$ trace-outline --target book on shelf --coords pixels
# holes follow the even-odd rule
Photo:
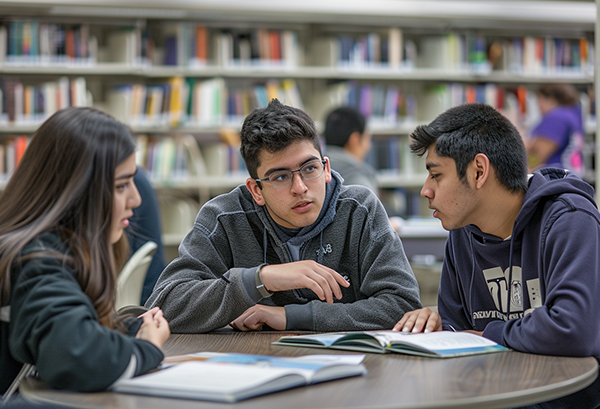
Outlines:
[[[465,332],[440,331],[416,334],[393,331],[362,331],[286,336],[282,337],[273,344],[278,345],[337,349],[375,353],[396,353],[439,358],[446,358],[479,354],[508,351],[509,349],[481,336]]]
[[[123,84],[115,86],[109,91],[107,98],[107,109],[116,119],[133,126],[189,126],[213,127],[231,123],[241,124],[243,118],[256,108],[265,107],[272,98],[277,98],[283,103],[301,108],[304,106],[296,81],[292,79],[270,80],[263,83],[250,83],[246,82],[229,84],[222,78],[216,78],[201,80],[193,78],[173,77],[165,83],[149,84]]]
[[[22,135],[14,135],[3,139],[0,144],[0,181],[5,181],[9,179],[21,160],[23,156],[30,139],[28,136]]]
[[[297,67],[302,60],[296,32],[292,30],[272,30],[263,28],[246,30],[229,28],[220,30],[214,37],[214,46],[217,64],[224,66],[242,67],[247,66],[272,67]]]
[[[415,123],[417,116],[417,99],[415,95],[393,84],[388,85],[361,83],[353,81],[345,81],[329,85],[327,88],[315,92],[307,105],[311,107],[314,118],[324,118],[333,109],[340,106],[351,106],[360,111],[368,120],[370,129],[395,127],[405,123]]]
[[[109,60],[112,62],[124,63],[130,65],[148,65],[152,63],[154,45],[152,40],[148,38],[148,33],[140,27],[130,26],[125,26],[107,33],[107,52]]]
[[[405,43],[401,29],[397,27],[390,28],[361,34],[341,34],[337,36],[326,35],[316,39],[311,45],[312,62],[314,65],[335,67],[343,69],[365,69],[378,68],[397,69],[411,67],[415,64],[406,60],[413,55],[405,52]]]
[[[136,144],[138,148],[136,151],[136,163],[145,169],[149,178],[153,182],[169,182],[186,181],[199,174],[205,174],[204,169],[197,169],[202,164],[198,162],[197,143],[193,137],[184,135],[176,136],[157,136],[149,137],[146,135],[139,135],[136,139]]]
[[[29,19],[17,19],[9,22],[7,28],[0,29],[0,39],[4,40],[0,50],[0,59],[10,64],[43,64],[94,64],[97,60],[97,40],[95,36],[90,34],[90,28],[88,24],[61,24],[42,22]]]
[[[234,402],[257,396],[306,385],[348,377],[364,375],[368,372],[362,363],[365,355],[315,355],[292,357],[281,357],[258,355],[203,353],[178,357],[170,362],[180,362],[154,372],[129,379],[118,381],[112,386],[112,390],[118,392],[225,402]],[[169,362],[169,357],[164,360]]]
[[[176,22],[161,25],[161,30],[163,39],[164,59],[158,63],[171,66],[182,66],[195,68],[204,66],[209,63],[210,49],[209,45],[210,39],[210,34],[208,29],[205,25],[193,23]]]
[[[416,155],[411,153],[409,146],[410,141],[408,137],[395,135],[387,136],[378,136],[372,139],[372,147],[365,158],[365,162],[369,164],[380,173],[384,174],[408,176],[421,175],[425,173],[425,167],[424,160]]]
[[[87,90],[85,78],[81,77],[73,78],[61,77],[56,81],[50,81],[37,84],[25,84],[18,79],[13,78],[0,80],[0,94],[2,98],[2,114],[0,120],[19,124],[32,125],[38,125],[59,109],[71,106],[90,106],[94,103],[91,93]]]

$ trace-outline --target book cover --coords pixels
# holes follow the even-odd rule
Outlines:
[[[284,336],[272,344],[303,347],[328,348],[377,353],[397,353],[439,358],[445,358],[506,351],[510,350],[486,338],[466,332],[459,332],[441,331],[415,334],[391,331],[364,331],[329,333],[299,336]]]
[[[286,389],[352,376],[364,375],[368,372],[362,363],[365,355],[314,355],[294,357],[280,357],[259,355],[199,353],[165,360],[173,365],[159,371],[129,379],[116,382],[112,389],[117,392],[228,402],[233,402]]]

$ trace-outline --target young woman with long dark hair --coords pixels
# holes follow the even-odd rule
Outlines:
[[[0,196],[0,374],[0,393],[5,393],[23,366],[29,364],[35,365],[40,378],[54,388],[82,391],[96,391],[106,389],[118,379],[134,376],[157,366],[163,358],[160,348],[170,334],[169,325],[158,308],[148,311],[138,319],[118,318],[114,308],[116,276],[128,256],[127,239],[123,233],[133,209],[142,202],[133,180],[136,171],[134,142],[127,128],[107,114],[92,108],[67,108],[56,113],[43,123],[33,136],[19,165]]]

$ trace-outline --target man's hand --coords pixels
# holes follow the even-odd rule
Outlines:
[[[428,308],[424,308],[405,313],[399,322],[394,326],[393,331],[399,331],[416,333],[425,332],[425,333],[442,330],[442,321],[440,315],[436,312]]]
[[[276,330],[285,330],[287,321],[286,320],[285,307],[277,307],[258,305],[251,307],[230,323],[232,327],[241,331],[245,331],[256,330],[266,325]]]
[[[333,304],[333,297],[341,300],[342,296],[340,285],[348,288],[350,284],[337,272],[312,260],[304,260],[295,262],[275,265],[269,265],[262,267],[260,273],[263,284],[267,290],[273,292],[305,288],[312,290],[320,299]]]

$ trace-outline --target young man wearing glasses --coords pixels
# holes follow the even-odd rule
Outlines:
[[[278,330],[340,331],[347,330],[390,329],[399,315],[420,307],[418,287],[398,237],[390,225],[386,213],[378,199],[369,189],[357,186],[343,186],[340,176],[330,169],[329,160],[322,157],[320,142],[313,122],[305,112],[273,100],[266,108],[254,110],[245,120],[241,132],[241,152],[250,175],[245,184],[208,202],[199,212],[192,230],[179,247],[180,256],[164,270],[146,306],[160,305],[174,332],[185,333],[206,332],[229,324],[240,330],[257,330],[264,326]]]

